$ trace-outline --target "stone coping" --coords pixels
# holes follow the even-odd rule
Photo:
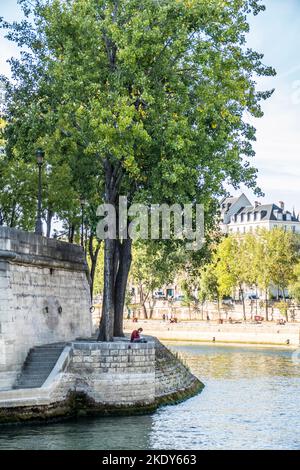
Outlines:
[[[123,341],[102,342],[84,341],[75,341],[71,343],[73,350],[97,350],[116,349],[114,350],[121,349],[143,349],[143,350],[155,348],[155,341],[149,341],[146,343],[132,343],[128,340],[127,342]]]
[[[81,246],[51,238],[44,237],[33,233],[1,226],[0,229],[0,259],[13,263],[39,265],[37,266],[63,268],[68,269],[87,270],[87,265],[83,250]]]
[[[51,267],[52,268],[68,270],[77,271],[82,271],[87,272],[88,268],[85,263],[81,263],[54,259],[46,256],[23,254],[17,253],[13,251],[0,250],[0,259],[5,260],[11,263],[22,265],[28,265],[40,267],[45,268]]]

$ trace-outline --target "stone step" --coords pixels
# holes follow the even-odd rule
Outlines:
[[[48,377],[53,369],[65,345],[61,343],[56,344],[35,347],[30,350],[25,361],[21,372],[14,386],[15,389],[28,388],[36,388],[41,387]]]
[[[42,362],[38,362],[36,363],[29,363],[29,364],[24,366],[22,370],[22,372],[35,371],[39,372],[53,369],[52,364]]]
[[[37,349],[35,348],[31,350],[31,353],[34,354],[42,354],[40,355],[47,354],[56,354],[56,352],[61,350],[63,348],[59,347],[55,347],[57,348],[47,348],[43,349],[41,348]]]
[[[29,357],[26,358],[26,360],[31,360],[29,361],[35,360],[38,358],[42,358],[40,359],[45,360],[47,359],[50,360],[55,358],[59,354],[61,350],[57,350],[59,351],[48,353],[44,352],[38,353],[39,352],[34,352],[30,353]]]
[[[26,359],[26,360],[24,363],[24,365],[29,363],[38,362],[50,362],[54,360],[59,356],[60,352],[54,355],[31,355],[31,357]]]
[[[50,373],[52,369],[40,372],[36,371],[31,371],[25,372],[27,371],[22,372],[20,379],[27,378],[25,379],[30,379],[31,377],[34,381],[36,378],[40,378],[47,377]]]

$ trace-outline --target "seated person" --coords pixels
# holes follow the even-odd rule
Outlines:
[[[146,343],[147,341],[143,338],[140,337],[140,333],[144,330],[141,328],[137,329],[139,330],[135,330],[132,332],[130,341],[136,343]]]

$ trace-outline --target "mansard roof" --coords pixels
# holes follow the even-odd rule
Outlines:
[[[265,221],[277,221],[276,213],[278,214],[282,214],[282,219],[279,221],[287,221],[299,222],[299,215],[297,218],[295,215],[288,211],[283,210],[283,209],[275,204],[262,204],[264,205],[253,206],[249,206],[241,208],[234,216],[244,214],[244,215],[257,213],[261,214],[260,220]],[[289,220],[287,219],[287,215],[291,216]]]

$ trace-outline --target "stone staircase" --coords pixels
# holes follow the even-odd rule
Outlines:
[[[64,343],[54,343],[56,344],[51,344],[34,347],[29,351],[21,371],[13,388],[15,389],[38,388],[42,386],[53,369],[66,344]]]

